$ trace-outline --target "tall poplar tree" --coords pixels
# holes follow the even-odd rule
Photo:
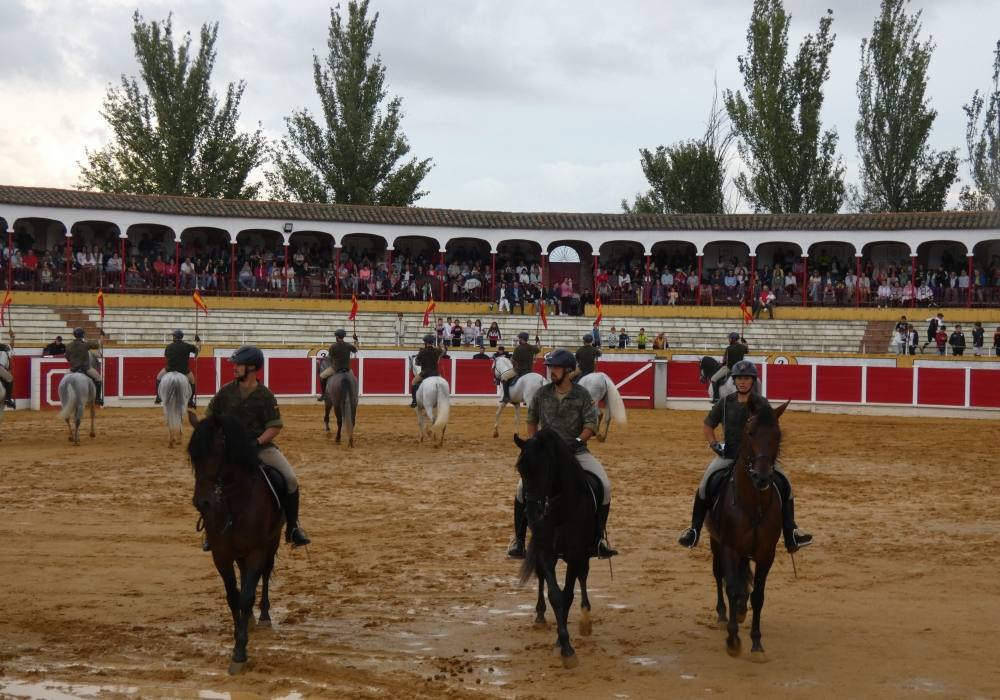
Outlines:
[[[859,101],[859,118],[856,125],[856,137],[861,163],[860,190],[856,205],[859,210],[875,212],[916,211],[938,211],[944,208],[949,189],[957,178],[958,160],[956,149],[936,152],[929,149],[928,140],[937,112],[930,107],[926,96],[927,72],[934,47],[930,40],[919,43],[921,11],[908,15],[905,8],[909,0],[882,0],[880,14],[874,22],[872,36],[861,41],[861,70],[857,85]]]
[[[818,34],[805,36],[793,61],[788,63],[788,30],[790,19],[781,0],[755,0],[747,35],[747,54],[738,59],[746,93],[726,91],[725,102],[734,131],[739,139],[738,150],[749,171],[736,179],[737,189],[757,211],[778,213],[836,212],[844,201],[843,163],[836,153],[838,137],[835,129],[823,131],[820,116],[823,100],[823,84],[829,77],[828,59],[836,36],[831,33],[832,11],[820,19]]]
[[[219,23],[202,25],[198,50],[193,52],[191,34],[186,34],[178,47],[174,45],[171,16],[163,22],[145,22],[138,12],[134,13],[132,38],[142,80],[122,75],[120,87],[109,87],[101,113],[112,131],[111,143],[99,150],[86,152],[87,165],[82,165],[78,188],[137,194],[182,195],[215,198],[255,198],[262,185],[246,182],[252,170],[264,161],[267,143],[259,127],[255,132],[239,132],[239,106],[246,83],[229,83],[223,101],[211,89],[211,77],[216,57],[215,45]]]
[[[963,107],[968,119],[966,136],[971,174],[977,190],[973,191],[967,187],[963,189],[960,199],[964,208],[1000,210],[1000,41],[998,41],[994,53],[992,92],[982,95],[977,89],[970,103]]]
[[[267,175],[273,197],[310,202],[404,206],[412,204],[426,193],[418,189],[431,167],[431,159],[401,161],[411,149],[400,127],[402,115],[400,98],[394,97],[386,101],[385,68],[379,55],[372,57],[371,52],[378,14],[368,19],[368,0],[348,2],[347,22],[343,21],[338,6],[332,9],[328,42],[329,52],[324,65],[314,54],[314,83],[321,102],[324,124],[320,125],[306,109],[300,110],[286,118],[287,133],[274,152],[275,170]]]

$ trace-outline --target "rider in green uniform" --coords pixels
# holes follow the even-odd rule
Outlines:
[[[534,395],[528,409],[527,428],[529,436],[534,435],[540,427],[553,429],[569,445],[581,467],[598,478],[602,485],[603,497],[598,509],[597,537],[595,548],[598,558],[608,558],[618,553],[610,547],[605,535],[611,500],[611,483],[603,466],[587,448],[587,441],[597,433],[599,416],[597,407],[587,390],[571,381],[570,374],[576,367],[575,356],[567,350],[558,347],[546,356],[545,363],[550,369],[551,383],[543,385]],[[515,534],[507,551],[509,558],[523,558],[525,554],[525,541],[527,526],[524,502],[523,484],[519,482],[514,503],[514,522]]]
[[[570,377],[575,383],[581,378],[595,371],[597,359],[602,355],[601,350],[593,345],[594,338],[591,333],[587,333],[582,336],[583,345],[576,350],[575,356],[577,363],[577,368]]]
[[[423,338],[424,347],[418,353],[414,361],[420,368],[419,377],[414,378],[411,388],[411,395],[412,399],[410,407],[414,409],[417,405],[416,395],[420,382],[429,377],[439,376],[438,361],[444,357],[448,357],[446,344],[441,348],[434,347],[437,340],[434,334],[425,334]]]
[[[335,342],[329,346],[328,355],[330,365],[320,373],[321,388],[316,400],[322,402],[325,396],[327,381],[334,373],[351,372],[351,355],[358,353],[358,335],[353,335],[354,344],[345,342],[346,332],[343,328],[335,330]]]
[[[512,363],[516,376],[509,380],[502,382],[503,396],[504,402],[510,402],[510,386],[515,383],[520,377],[533,372],[534,357],[539,354],[541,349],[539,345],[532,345],[528,344],[529,334],[523,331],[518,334],[518,343],[512,355]],[[539,339],[536,334],[535,341],[539,344]]]
[[[310,540],[300,526],[298,520],[300,493],[296,475],[291,465],[272,441],[284,427],[275,395],[257,379],[257,374],[264,366],[264,355],[256,346],[245,345],[233,353],[229,359],[234,368],[235,379],[222,387],[211,400],[205,415],[228,415],[237,419],[254,439],[258,450],[257,454],[260,461],[280,472],[286,484],[285,495],[282,504],[286,517],[286,541],[298,546],[309,544]],[[203,547],[207,549],[207,539]]]
[[[713,394],[713,403],[717,402],[719,398],[719,389],[730,373],[735,364],[743,360],[749,351],[748,345],[744,342],[741,342],[741,338],[740,334],[734,331],[729,334],[729,344],[723,353],[722,360],[722,366],[711,376],[711,383]]]
[[[164,353],[166,360],[166,366],[159,371],[155,379],[155,404],[159,405],[161,401],[158,392],[159,385],[164,375],[168,372],[178,372],[186,376],[191,386],[191,395],[187,406],[192,408],[196,407],[196,384],[194,375],[190,370],[190,357],[199,355],[201,347],[201,338],[195,334],[195,344],[183,342],[184,332],[178,328],[172,332],[173,341],[165,348]]]
[[[96,395],[95,404],[104,406],[104,400],[102,388],[103,382],[101,375],[93,366],[90,351],[101,348],[99,341],[86,341],[85,332],[81,327],[73,330],[74,340],[67,346],[65,356],[71,371],[86,374],[96,384]],[[104,332],[100,331],[101,337],[107,337]]]
[[[712,475],[729,468],[733,465],[738,454],[744,427],[749,418],[749,412],[746,405],[757,381],[757,371],[754,362],[743,360],[734,364],[730,374],[733,378],[737,391],[715,404],[704,420],[703,433],[710,449],[717,455],[708,466],[696,492],[692,515],[692,525],[679,536],[678,543],[692,549],[698,542],[705,517],[711,505],[707,491]],[[781,495],[782,503],[783,531],[786,548],[793,553],[799,549],[812,543],[812,535],[798,529],[794,517],[794,501],[790,482],[779,463],[774,463],[775,485]],[[719,443],[716,439],[715,431],[720,422],[723,426],[725,442]]]

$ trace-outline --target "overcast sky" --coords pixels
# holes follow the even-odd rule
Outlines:
[[[752,0],[637,0],[612,3],[585,0],[371,0],[380,15],[374,43],[386,66],[388,92],[403,99],[403,127],[416,157],[433,157],[435,166],[424,182],[423,206],[495,210],[618,212],[621,199],[645,188],[637,150],[701,135],[717,81],[720,89],[741,89],[736,57],[743,53]],[[210,21],[220,21],[214,84],[220,94],[228,81],[243,79],[248,83],[240,111],[247,128],[259,121],[272,139],[284,134],[284,118],[293,108],[319,109],[310,71],[313,52],[325,55],[330,2],[241,0],[122,1],[118,0],[0,0],[0,183],[68,188],[75,183],[85,148],[100,148],[109,134],[98,113],[108,84],[138,73],[130,39],[132,13],[137,7],[147,19],[161,19],[173,11],[176,36]],[[991,84],[993,48],[1000,37],[1000,2],[984,0],[914,0],[910,7],[923,9],[924,32],[938,44],[930,67],[929,96],[939,114],[931,137],[934,148],[964,148],[965,120],[962,105]],[[815,32],[822,13],[832,7],[836,36],[823,120],[838,130],[849,182],[857,179],[855,133],[860,40],[869,34],[879,5],[876,0],[785,0],[791,21],[790,51],[794,52],[804,34]],[[960,177],[968,183],[968,167],[963,163]]]

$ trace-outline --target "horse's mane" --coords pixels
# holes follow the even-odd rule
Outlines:
[[[218,450],[217,435],[221,432],[224,462],[243,468],[248,473],[252,474],[256,468],[258,460],[251,436],[235,417],[223,415],[214,415],[201,420],[193,431],[188,447],[193,470],[197,470],[197,465],[216,455]]]
[[[778,416],[768,400],[756,394],[751,394],[749,400],[750,408],[757,425],[778,427]]]
[[[532,438],[546,454],[551,464],[555,466],[562,479],[568,478],[573,481],[584,481],[584,471],[563,439],[557,432],[550,428],[542,428]],[[521,456],[523,460],[524,454],[523,450]]]

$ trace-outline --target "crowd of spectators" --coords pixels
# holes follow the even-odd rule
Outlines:
[[[679,253],[654,256],[649,263],[639,255],[602,258],[585,289],[570,277],[546,278],[540,260],[521,255],[498,255],[494,283],[491,260],[480,248],[455,248],[444,257],[433,251],[374,251],[359,246],[343,248],[338,256],[330,244],[291,241],[286,262],[284,245],[240,244],[233,259],[230,246],[196,242],[175,248],[146,234],[130,238],[123,257],[118,237],[110,237],[102,243],[75,244],[68,261],[64,245],[41,250],[22,240],[11,250],[4,246],[0,255],[0,271],[5,279],[10,268],[14,288],[46,291],[126,288],[130,291],[162,293],[177,289],[248,295],[334,296],[394,300],[439,300],[487,302],[501,312],[516,313],[544,301],[551,314],[581,314],[597,294],[603,303],[632,305],[739,304],[745,300],[770,312],[779,305],[910,307],[1000,305],[1000,256],[977,262],[970,275],[965,258],[955,259],[946,252],[933,270],[920,263],[913,270],[909,258],[895,263],[864,259],[858,271],[853,257],[843,260],[824,251],[807,260],[780,250],[758,261],[753,271],[747,258],[724,256],[704,259],[699,280],[697,258]]]

